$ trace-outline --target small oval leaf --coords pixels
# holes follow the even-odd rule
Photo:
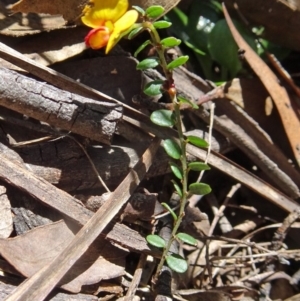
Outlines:
[[[176,236],[177,238],[186,243],[190,245],[196,246],[197,244],[197,240],[193,237],[190,235],[186,233],[178,233]]]
[[[169,162],[170,167],[173,173],[178,179],[182,180],[183,177],[182,170],[177,164],[173,162]]]
[[[158,58],[154,57],[153,58],[149,58],[145,59],[137,64],[136,68],[138,69],[136,70],[144,70],[152,68],[154,68],[159,65],[159,63]]]
[[[179,57],[171,62],[171,63],[168,64],[167,68],[169,69],[173,69],[178,67],[184,64],[188,61],[189,57],[190,56],[181,56]]]
[[[186,271],[188,267],[187,261],[184,258],[177,254],[174,254],[166,256],[166,261],[169,267],[173,270],[178,273],[182,273],[186,272]]]
[[[137,56],[144,48],[150,44],[151,44],[151,41],[150,40],[146,40],[143,44],[139,46],[137,50],[136,51],[135,50],[134,57],[138,57]]]
[[[188,166],[191,170],[196,171],[209,170],[211,169],[210,166],[202,162],[192,162],[188,164]]]
[[[194,109],[198,109],[200,107],[195,103],[194,103],[191,101],[183,97],[178,95],[177,98],[179,101],[179,103],[183,103],[188,104]]]
[[[144,30],[144,28],[140,26],[140,27],[135,28],[129,33],[128,38],[130,40],[134,38],[139,33],[143,30]]]
[[[173,180],[172,181],[172,182],[176,191],[181,198],[182,198],[183,195],[181,187],[178,185],[178,183]]]
[[[208,184],[202,183],[193,183],[189,185],[189,192],[193,194],[200,195],[205,195],[211,192],[212,189],[211,188]]]
[[[151,114],[150,118],[153,123],[163,127],[170,127],[174,125],[175,123],[174,112],[167,110],[162,109],[164,110],[159,110],[155,111]]]
[[[145,10],[138,6],[133,5],[132,8],[139,12],[143,17],[145,14]]]
[[[171,214],[174,220],[176,221],[178,218],[174,211],[172,209],[169,205],[165,203],[161,203],[161,205],[167,209]]]
[[[165,150],[168,155],[174,159],[180,159],[181,155],[181,149],[179,145],[174,140],[170,139],[166,139],[163,145]]]
[[[205,140],[198,137],[196,136],[191,135],[187,136],[187,141],[196,146],[204,148],[207,148],[209,145]]]
[[[149,7],[148,7],[145,12],[147,17],[150,18],[157,18],[163,14],[164,12],[164,8],[162,6],[158,5],[154,5]]]
[[[162,238],[160,236],[151,234],[146,237],[147,242],[151,245],[159,248],[164,248],[166,244],[165,240]]]
[[[225,78],[223,75],[222,80],[229,77],[234,79],[237,75],[243,68],[243,64],[240,59],[238,55],[230,55],[233,53],[237,53],[238,47],[234,40],[230,30],[225,19],[223,18],[216,22],[213,28],[207,36],[207,47],[211,58],[215,61],[219,63],[221,67],[229,71],[229,73]],[[248,33],[247,27],[243,26],[240,22],[233,20],[234,25],[248,45],[255,51],[257,50],[255,39],[252,35]]]
[[[160,80],[155,80],[146,84],[146,85],[143,91],[146,95],[151,96],[156,96],[162,94],[161,89],[162,85],[164,81]]]
[[[161,41],[161,45],[165,47],[175,47],[179,45],[180,45],[181,41],[181,40],[174,37],[168,37],[162,40]]]
[[[171,22],[165,21],[161,20],[163,21],[157,21],[153,23],[153,26],[157,29],[162,29],[169,28],[172,24]]]

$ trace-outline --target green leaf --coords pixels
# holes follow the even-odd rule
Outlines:
[[[157,235],[153,235],[151,234],[146,237],[147,242],[151,245],[159,248],[164,248],[166,244],[165,240],[159,236]]]
[[[226,68],[229,72],[231,78],[234,78],[238,72],[242,70],[243,66],[241,61],[238,56],[238,46],[233,38],[230,30],[225,19],[222,19],[217,22],[212,30],[208,36],[208,49],[212,59],[219,63],[222,68]],[[233,21],[235,26],[240,33],[252,49],[253,48],[256,52],[256,47],[255,38],[248,33],[246,28],[240,23],[234,20]],[[226,77],[222,77],[221,80],[226,80]]]
[[[174,211],[172,209],[169,205],[165,203],[161,203],[161,205],[167,209],[171,214],[174,220],[176,221],[178,218]]]
[[[169,267],[174,271],[178,273],[182,273],[186,272],[186,271],[188,267],[187,261],[184,258],[177,254],[174,254],[166,256],[166,261]]]
[[[185,55],[187,56],[181,56],[174,60],[170,63],[167,66],[168,69],[173,69],[178,67],[184,64],[188,61],[189,57],[190,56]]]
[[[202,162],[192,162],[188,164],[189,169],[193,170],[194,171],[210,170],[210,166]]]
[[[209,145],[205,140],[198,137],[196,136],[191,135],[187,136],[187,141],[196,146],[204,148],[207,148]]]
[[[182,170],[177,164],[173,162],[169,162],[170,166],[171,169],[174,174],[177,178],[181,180],[183,177]]]
[[[161,88],[164,81],[160,80],[155,80],[146,84],[146,85],[143,91],[146,95],[150,96],[154,96],[162,94]]]
[[[158,5],[154,5],[149,7],[148,7],[145,12],[147,17],[150,18],[157,18],[163,14],[164,12],[164,8],[162,6]]]
[[[202,183],[193,183],[189,185],[189,192],[193,194],[200,195],[205,195],[210,193],[212,189],[211,188],[208,184]]]
[[[165,150],[168,155],[174,159],[180,159],[182,152],[181,154],[181,149],[179,145],[174,140],[170,139],[166,139],[163,145]]]
[[[156,29],[160,29],[169,28],[172,24],[171,22],[160,20],[162,21],[157,21],[153,23],[153,25]]]
[[[179,103],[183,103],[188,104],[194,109],[198,109],[199,108],[198,105],[187,99],[183,97],[178,95],[177,98],[179,101]]]
[[[223,81],[217,81],[219,82],[215,82],[213,83],[217,86],[220,86],[227,83],[225,80],[225,82]]]
[[[138,6],[133,5],[132,8],[139,12],[143,17],[145,14],[145,10]]]
[[[161,45],[165,47],[174,47],[180,45],[181,41],[181,40],[174,37],[168,37],[162,40],[161,41]]]
[[[197,244],[197,240],[193,237],[190,235],[186,233],[178,233],[176,236],[177,238],[186,243],[190,245],[196,246]]]
[[[167,110],[161,109],[163,110],[158,110],[153,112],[150,117],[150,118],[153,123],[163,127],[170,127],[174,125],[175,123],[174,112]]]
[[[154,57],[150,58],[145,59],[137,64],[137,70],[144,70],[152,68],[154,68],[159,65],[159,61],[158,58]]]
[[[136,51],[135,50],[134,57],[138,57],[137,56],[144,48],[150,44],[151,44],[151,41],[150,40],[146,40],[143,44],[139,46],[137,50]]]
[[[194,51],[194,56],[200,65],[203,73],[205,74],[206,78],[210,78],[210,80],[214,80],[215,75],[213,66],[213,62],[211,58],[208,53],[207,44],[207,35],[211,30],[214,24],[224,14],[217,14],[215,18],[213,19],[209,16],[204,15],[205,11],[203,8],[207,3],[210,3],[210,1],[200,1],[194,0],[189,10],[189,15],[184,14],[182,11],[177,8],[172,9],[167,15],[168,21],[172,22],[172,27],[170,27],[170,33],[176,36],[181,39],[183,43],[184,43]],[[191,19],[191,14],[194,14],[193,21]]]
[[[129,33],[128,38],[130,40],[134,38],[137,34],[141,32],[144,28],[140,26],[140,27],[135,28]]]
[[[176,181],[172,180],[172,182],[176,191],[181,198],[183,195],[181,187],[180,187]]]
[[[189,21],[187,31],[190,38],[190,42],[197,48],[205,52],[208,52],[207,46],[208,42],[207,41],[209,34],[213,28],[215,23],[221,18],[223,18],[222,10],[217,9],[213,4],[214,1],[194,1],[190,7],[188,15]]]

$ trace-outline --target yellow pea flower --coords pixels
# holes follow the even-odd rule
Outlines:
[[[137,11],[133,10],[128,10],[128,0],[91,0],[89,5],[86,6],[83,11],[83,15],[81,19],[84,24],[94,29],[92,29],[85,38],[85,44],[93,49],[99,49],[106,46],[106,54],[114,47],[127,31],[136,21],[138,17]]]

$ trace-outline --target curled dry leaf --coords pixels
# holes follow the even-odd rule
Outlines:
[[[5,6],[0,0],[0,18],[1,22],[0,31],[1,34],[11,36],[21,36],[35,34],[41,31],[46,31],[59,28],[66,27],[65,21],[62,16],[56,15],[51,15],[23,14],[12,14],[8,6]]]
[[[4,258],[18,271],[26,277],[30,277],[46,265],[50,263],[70,242],[75,236],[71,230],[66,225],[63,221],[36,228],[22,235],[9,239],[0,239],[0,255]],[[113,246],[100,237],[100,241],[96,241],[65,276],[60,283],[61,287],[73,293],[78,293],[83,285],[90,285],[101,281],[118,277],[124,275],[124,258],[127,253]]]
[[[74,22],[79,21],[84,6],[90,1],[86,0],[54,0],[50,1],[46,0],[21,0],[12,7],[13,12],[34,13],[45,13],[53,15],[62,15],[65,20],[69,22]],[[165,8],[165,12],[176,6],[180,0],[130,0],[130,6],[135,5],[145,8],[151,5],[161,5]]]
[[[150,221],[154,216],[155,215],[156,203],[158,203],[157,196],[157,194],[151,193],[144,189],[144,191],[134,193],[127,204],[122,214],[121,215],[121,219],[124,221],[130,222],[134,222],[139,219],[139,220]]]
[[[52,64],[65,60],[82,52],[86,47],[84,41],[84,37],[86,34],[86,28],[81,27],[67,26],[65,21],[61,15],[54,15],[36,14],[32,13],[28,14],[11,14],[11,13],[7,6],[0,2],[0,21],[1,19],[0,33],[3,35],[15,37],[31,35],[46,31],[44,34],[36,35],[34,39],[23,39],[21,43],[13,39],[9,40],[8,44],[13,43],[14,49],[24,54],[35,61],[46,66]],[[0,65],[12,69],[16,69],[17,67],[8,63],[0,58]],[[50,39],[52,43],[48,43]]]
[[[201,212],[199,208],[187,206],[186,209],[184,218],[182,223],[182,227],[185,232],[191,235],[196,238],[199,238],[208,235],[208,234],[210,227],[210,223],[208,217],[206,213]]]
[[[73,22],[78,21],[82,13],[83,8],[88,2],[88,0],[54,0],[50,1],[46,0],[21,0],[12,6],[12,11],[15,13],[19,12],[26,13],[44,13],[52,15],[62,15],[65,20],[69,22]]]
[[[15,45],[14,49],[24,54],[36,62],[41,64],[45,66],[51,65],[55,63],[63,61],[77,55],[87,48],[84,42],[84,37],[86,34],[86,28],[82,27],[74,27],[72,28],[60,28],[60,30],[54,30],[45,32],[41,34],[35,35],[34,38],[28,37],[28,39],[23,39],[23,41]],[[24,34],[29,31],[24,28],[22,31]],[[29,17],[33,14],[29,14],[28,18]],[[46,30],[42,28],[41,30]]]

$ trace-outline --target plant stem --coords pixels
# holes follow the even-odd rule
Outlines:
[[[153,279],[157,279],[161,270],[163,266],[172,244],[176,238],[177,231],[181,223],[184,216],[184,210],[186,205],[188,192],[187,187],[187,182],[188,184],[187,178],[188,172],[187,168],[186,147],[186,142],[184,138],[181,121],[180,115],[181,115],[179,102],[178,104],[177,100],[176,95],[173,95],[172,102],[174,105],[175,110],[176,126],[178,133],[179,141],[182,152],[182,155],[180,160],[183,172],[182,187],[182,196],[180,200],[180,205],[178,217],[174,225],[171,236],[164,250],[160,261],[158,265],[156,273]]]
[[[182,184],[182,196],[180,200],[180,205],[178,217],[175,222],[172,232],[171,237],[167,243],[166,247],[164,248],[162,256],[157,268],[156,275],[155,273],[154,279],[157,279],[161,270],[163,266],[172,244],[176,238],[176,234],[184,216],[184,211],[186,204],[187,200],[188,190],[187,184],[188,182],[187,178],[188,174],[186,152],[186,143],[183,132],[181,120],[181,116],[180,105],[177,100],[172,71],[168,69],[164,49],[161,44],[161,40],[157,31],[151,22],[144,22],[143,27],[148,29],[150,33],[151,39],[156,49],[160,62],[160,64],[167,80],[168,86],[166,90],[167,91],[174,106],[175,118],[176,122],[175,123],[178,133],[179,142],[182,154],[180,160],[183,173]]]
[[[144,22],[143,25],[143,27],[147,29],[149,32],[150,36],[155,48],[159,58],[160,64],[162,68],[166,78],[168,82],[172,82],[173,84],[173,76],[172,71],[167,68],[167,64],[164,52],[165,49],[164,48],[161,44],[161,40],[159,35],[156,29],[151,22]]]

